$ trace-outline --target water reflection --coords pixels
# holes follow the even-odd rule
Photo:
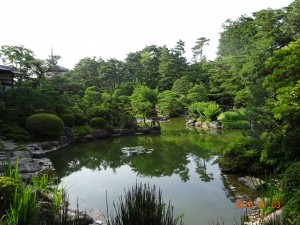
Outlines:
[[[239,131],[228,131],[221,133],[210,133],[185,127],[183,119],[177,119],[167,123],[162,123],[162,133],[158,135],[117,137],[104,139],[88,143],[72,145],[49,155],[58,174],[68,188],[68,193],[70,197],[70,201],[74,203],[79,197],[81,206],[85,206],[102,211],[106,210],[105,198],[107,190],[110,200],[117,200],[124,190],[131,187],[136,182],[150,182],[163,190],[163,196],[166,201],[171,200],[175,208],[175,215],[185,214],[184,221],[190,225],[207,224],[208,220],[216,219],[217,216],[225,218],[229,224],[234,224],[234,218],[238,218],[241,213],[228,198],[228,194],[224,188],[224,181],[221,177],[220,171],[216,161],[218,155],[223,151],[227,144],[231,142],[241,135]]]
[[[196,163],[196,168],[194,172],[198,174],[201,181],[208,182],[214,179],[212,172],[207,170],[207,162],[222,151],[227,143],[234,137],[231,135],[220,135],[220,133],[212,135],[200,130],[189,129],[175,122],[167,124],[162,124],[162,135],[139,136],[119,137],[109,138],[89,143],[79,144],[69,146],[57,152],[52,153],[49,155],[60,177],[67,176],[79,170],[84,167],[89,169],[98,171],[110,168],[114,171],[124,165],[129,165],[134,172],[141,176],[150,177],[155,177],[170,176],[174,174],[178,174],[183,182],[189,181],[189,170],[188,165],[191,159]]]

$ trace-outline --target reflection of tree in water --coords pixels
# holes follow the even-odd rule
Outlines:
[[[114,171],[124,165],[129,165],[139,176],[154,177],[171,176],[176,174],[185,182],[189,180],[189,164],[191,159],[195,161],[196,165],[196,171],[200,176],[201,180],[207,182],[213,180],[213,174],[207,172],[206,163],[212,159],[212,152],[217,153],[224,145],[227,141],[217,136],[206,136],[201,133],[183,130],[178,130],[177,134],[169,134],[120,137],[110,138],[88,143],[69,146],[60,151],[49,154],[49,158],[51,159],[59,177],[66,176],[79,170],[84,167],[93,170],[104,170],[111,169]],[[152,151],[138,152],[125,152],[121,150],[125,148],[136,150],[139,145],[148,150]]]
[[[193,157],[196,164],[196,168],[195,172],[199,174],[200,175],[200,179],[205,182],[209,182],[213,180],[214,180],[213,175],[213,173],[207,173],[207,170],[206,163],[205,159],[200,158],[200,157],[195,156]]]

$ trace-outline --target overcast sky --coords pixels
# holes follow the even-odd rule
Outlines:
[[[229,18],[234,20],[244,14],[250,15],[256,11],[267,8],[278,9],[289,5],[294,0],[10,0],[1,2],[1,26],[0,45],[22,45],[34,51],[38,58],[45,59],[51,52],[52,46],[54,53],[62,57],[58,64],[71,69],[80,59],[87,57],[100,56],[104,59],[114,58],[123,60],[128,53],[140,50],[146,46],[154,44],[160,46],[166,45],[170,48],[174,47],[177,41],[181,38],[186,44],[186,56],[189,61],[191,57],[191,48],[198,37],[205,37],[210,39],[210,46],[204,49],[208,59],[214,59],[222,23]]]

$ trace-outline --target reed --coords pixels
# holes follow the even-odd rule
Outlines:
[[[25,186],[27,187],[21,189],[20,192],[16,187],[14,199],[9,213],[7,214],[6,221],[8,225],[16,225],[20,224],[33,225],[36,223],[38,212],[39,207],[36,200],[36,193],[32,188],[31,186]]]
[[[183,214],[175,218],[173,214],[173,207],[170,202],[167,204],[163,202],[162,193],[160,189],[157,192],[155,185],[151,187],[149,184],[144,184],[140,183],[133,186],[131,190],[125,191],[124,198],[120,196],[118,205],[113,202],[113,206],[115,211],[115,215],[111,214],[111,219],[106,221],[108,225],[138,225],[145,224],[166,225],[170,225],[183,224],[182,219]]]

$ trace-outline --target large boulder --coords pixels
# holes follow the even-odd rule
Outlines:
[[[263,186],[267,183],[265,181],[261,180],[258,178],[247,176],[243,177],[237,178],[239,179],[237,180],[243,183],[248,187],[254,190],[260,189],[258,188],[262,186]]]
[[[73,130],[69,127],[66,127],[66,125],[63,129],[64,136],[68,137],[66,138],[71,138],[73,136],[72,131]]]
[[[92,132],[91,136],[92,135],[94,139],[104,138],[109,136],[109,132],[105,129],[96,129],[93,131]]]
[[[189,120],[186,122],[186,126],[195,126],[195,123],[198,121],[194,120]]]
[[[51,150],[56,149],[59,145],[60,147],[60,145],[59,141],[49,141],[45,142],[42,142],[42,149],[45,150]]]
[[[221,129],[222,125],[222,123],[218,121],[213,121],[209,122],[207,126],[209,127],[207,128],[214,129]]]
[[[124,128],[122,129],[117,129],[113,131],[114,136],[115,135],[119,135],[124,136],[122,135],[127,135],[131,134],[131,130],[129,129]]]

